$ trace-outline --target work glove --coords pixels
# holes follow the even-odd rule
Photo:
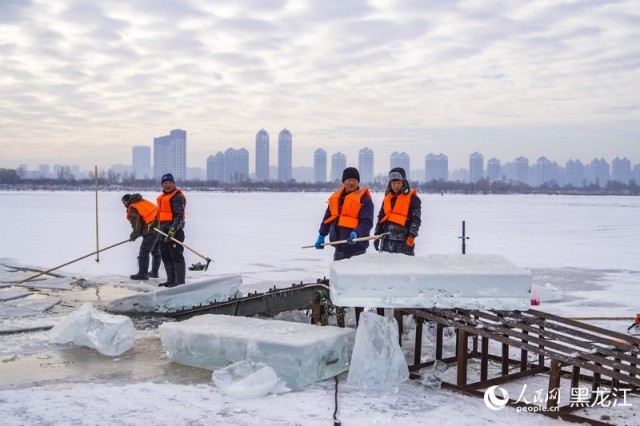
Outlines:
[[[414,237],[411,237],[411,236],[406,239],[406,244],[411,247],[413,247],[415,246]]]
[[[375,250],[378,251],[380,250],[380,239],[375,239],[373,243],[374,247]]]
[[[171,241],[171,238],[175,238],[176,232],[175,228],[173,227],[171,227],[168,232],[167,235],[167,237],[165,237],[164,242],[168,242]]]
[[[134,241],[137,239],[137,235],[136,235],[133,233],[131,233],[129,239],[129,241],[133,242]]]
[[[324,249],[324,246],[321,244],[324,244],[325,238],[325,236],[319,235],[316,241],[315,246],[316,249]]]
[[[347,240],[347,244],[352,245],[356,244],[356,241],[353,241],[358,238],[358,236],[357,232],[353,231],[352,231],[349,236]]]

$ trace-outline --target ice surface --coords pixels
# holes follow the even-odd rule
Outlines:
[[[52,307],[60,303],[60,299],[56,298],[32,299],[28,297],[2,302],[0,302],[0,320],[13,318],[37,316],[47,311]]]
[[[169,357],[177,363],[213,370],[223,368],[233,363],[248,359],[257,362],[262,362],[272,367],[289,388],[296,389],[320,380],[327,379],[347,370],[356,330],[329,326],[320,327],[314,325],[272,320],[222,315],[202,315],[182,322],[162,324],[159,328],[162,343]]]
[[[397,308],[432,308],[497,309],[505,310],[528,309],[530,302],[530,294],[532,279],[531,273],[522,269],[500,256],[479,254],[456,255],[452,254],[437,254],[413,257],[387,253],[371,253],[332,263],[330,270],[330,296],[333,303],[338,306],[359,306]]]
[[[408,366],[398,342],[398,327],[395,319],[381,316],[371,312],[363,312],[360,317],[347,380],[347,385],[367,389],[384,389],[401,383],[408,379],[409,375]]]
[[[242,276],[234,274],[208,278],[191,282],[171,288],[161,288],[156,291],[142,294],[133,295],[111,301],[106,308],[109,312],[121,313],[142,312],[148,313],[155,312],[159,313],[173,311],[184,308],[191,308],[192,306],[205,305],[215,301],[226,300],[239,294],[239,288],[242,283]]]
[[[79,309],[68,316],[60,323],[49,331],[49,342],[63,344],[71,342],[79,346],[84,346],[95,349],[103,355],[112,356],[117,356],[133,348],[135,337],[134,324],[129,317],[118,315],[112,315],[97,311],[91,303],[85,303]]]
[[[7,301],[24,297],[28,296],[32,293],[28,291],[18,290],[0,290],[0,301]]]
[[[222,369],[214,371],[212,375],[212,379],[217,387],[223,391],[224,393],[237,398],[245,399],[261,397],[267,395],[274,387],[278,380],[277,374],[273,368],[263,363],[256,363],[250,360],[243,360],[230,365]]]

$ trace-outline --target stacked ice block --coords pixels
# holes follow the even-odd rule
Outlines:
[[[169,357],[177,363],[213,370],[223,368],[233,363],[247,359],[257,362],[261,362],[273,368],[280,379],[284,380],[289,388],[299,388],[317,381],[327,379],[347,370],[355,338],[355,330],[328,326],[323,327],[307,324],[282,321],[222,315],[203,315],[178,323],[165,323],[160,326],[159,331],[163,346]]]
[[[353,306],[399,308],[447,308],[507,310],[526,309],[530,306],[530,294],[532,279],[530,272],[520,268],[501,256],[476,254],[459,255],[437,254],[411,257],[399,254],[381,253],[371,253],[332,263],[330,273],[330,295],[332,303],[338,306]]]

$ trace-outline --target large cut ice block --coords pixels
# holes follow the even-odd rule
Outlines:
[[[323,327],[307,324],[282,321],[222,315],[203,315],[181,322],[165,323],[158,327],[163,346],[169,357],[177,363],[213,370],[224,368],[233,363],[247,359],[257,362],[261,362],[273,368],[280,379],[284,380],[289,388],[294,389],[335,376],[347,370],[355,337],[355,330],[328,326]]]
[[[437,254],[415,257],[384,252],[367,254],[332,263],[330,273],[330,295],[332,303],[338,306],[353,306],[399,308],[451,308],[512,310],[529,308],[532,279],[530,272],[520,268],[501,256],[476,254],[458,255]]]
[[[239,288],[242,283],[242,275],[233,275],[215,276],[169,288],[161,288],[152,292],[137,294],[113,300],[107,306],[107,311],[117,313],[163,313],[200,305],[206,305],[215,301],[227,300],[240,294]]]

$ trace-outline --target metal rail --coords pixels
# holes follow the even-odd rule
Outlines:
[[[208,314],[222,314],[236,316],[271,315],[290,310],[311,309],[312,323],[326,325],[328,315],[333,307],[329,300],[329,294],[328,279],[319,279],[316,283],[294,284],[290,287],[279,289],[275,287],[264,293],[255,292],[244,297],[233,298],[225,301],[216,301],[206,305],[194,306],[190,308],[171,312],[165,315],[181,320],[187,319],[197,315]]]

